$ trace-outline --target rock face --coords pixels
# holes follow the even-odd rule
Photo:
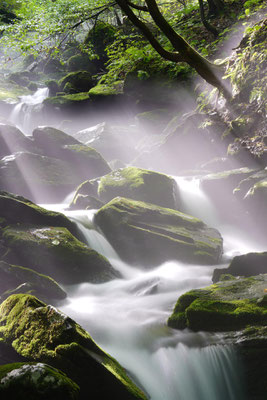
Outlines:
[[[48,306],[32,296],[26,295],[12,295],[0,307],[0,336],[3,341],[13,347],[18,353],[32,361],[45,362],[63,371],[80,386],[83,399],[90,397],[99,399],[112,398],[118,398],[127,400],[140,399],[147,399],[144,394],[130,379],[123,368],[112,358],[97,346],[88,333],[72,320],[52,307]]]
[[[261,253],[250,253],[243,255],[234,257],[230,264],[228,268],[219,269],[215,269],[213,275],[212,279],[214,283],[218,282],[223,274],[229,274],[233,276],[238,276],[247,277],[256,275],[261,274],[267,274],[267,252],[263,252]]]
[[[19,152],[10,156],[4,157],[0,162],[0,183],[1,189],[22,195],[31,199],[36,202],[41,201],[60,201],[80,183],[80,179],[74,175],[70,165],[64,161],[54,158],[42,156],[38,154]]]
[[[4,157],[13,153],[21,151],[28,151],[32,152],[35,148],[34,143],[30,139],[23,135],[23,133],[16,127],[4,124],[0,124],[0,158]]]
[[[59,282],[72,284],[86,281],[95,283],[104,282],[119,277],[119,274],[113,269],[108,260],[75,238],[66,228],[60,227],[56,227],[29,225],[23,225],[19,226],[8,226],[2,230],[2,241],[7,251],[3,258],[3,260],[13,264],[18,264],[23,266],[27,266],[40,273],[44,273],[50,276]]]
[[[72,283],[85,281],[98,282],[103,282],[118,277],[118,273],[114,270],[106,259],[80,241],[69,232],[77,234],[76,226],[63,215],[45,210],[23,198],[1,192],[0,199],[0,236],[1,240],[0,255],[2,260],[10,264],[20,265],[32,269],[37,272],[47,274],[58,281],[66,283]]]
[[[95,216],[95,223],[102,231],[106,237],[116,250],[122,259],[130,263],[142,266],[154,266],[159,264],[168,260],[179,260],[194,263],[216,263],[220,258],[222,250],[222,239],[218,231],[207,226],[200,220],[191,216],[172,210],[146,203],[123,198],[117,197],[100,209]]]
[[[18,289],[21,294],[23,290],[32,294],[38,295],[39,298],[53,301],[54,298],[60,300],[66,298],[66,294],[62,288],[51,278],[45,275],[40,274],[28,268],[23,267],[15,265],[11,265],[4,262],[0,260],[0,300],[2,301],[9,296],[11,290]],[[24,288],[20,287],[24,284]]]
[[[2,143],[0,153],[3,157],[0,161],[0,189],[20,194],[37,202],[54,202],[61,201],[84,180],[94,178],[109,173],[111,170],[107,163],[97,151],[81,143],[77,140],[63,132],[57,129],[50,127],[40,127],[34,130],[32,139],[25,137],[17,128],[5,125],[4,128],[0,126],[0,144]]]
[[[204,289],[192,290],[182,295],[178,300],[175,306],[173,313],[168,321],[168,325],[178,329],[189,328],[196,331],[202,330],[207,331],[231,331],[243,329],[250,325],[262,326],[267,325],[267,316],[266,297],[265,290],[267,282],[267,274],[247,278],[237,279],[218,283]]]
[[[5,398],[15,398],[18,400],[24,400],[26,396],[30,400],[40,399],[41,400],[75,400],[79,398],[79,387],[63,373],[52,367],[42,363],[17,363],[0,366],[0,394]]]
[[[126,167],[128,168],[119,169],[110,173],[110,174],[101,177],[98,188],[98,194],[101,200],[107,202],[118,196],[129,198],[136,200],[155,204],[164,207],[174,209],[176,208],[176,188],[177,190],[176,182],[171,178],[166,175],[155,172],[134,167]]]

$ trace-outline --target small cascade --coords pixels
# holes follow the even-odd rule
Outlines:
[[[39,88],[34,94],[30,95],[21,96],[20,101],[14,108],[11,113],[9,117],[10,121],[16,125],[25,135],[30,135],[33,128],[33,121],[34,119],[32,115],[33,111],[37,109],[35,108],[42,103],[44,99],[48,97],[49,89],[45,87],[46,88]]]
[[[181,211],[197,217],[202,220],[206,223],[212,226],[218,221],[218,217],[214,206],[211,201],[205,193],[201,190],[200,185],[200,179],[193,177],[174,177],[179,189],[179,193],[181,204]]]
[[[114,268],[120,271],[123,278],[100,284],[84,283],[67,287],[68,301],[60,309],[87,329],[97,343],[119,361],[129,372],[132,377],[148,394],[152,400],[245,400],[242,390],[242,369],[233,348],[224,343],[222,335],[209,333],[173,330],[165,324],[171,314],[173,307],[180,295],[189,290],[210,285],[214,266],[190,265],[180,262],[169,261],[150,270],[138,269],[123,262],[104,236],[94,226],[94,218],[95,210],[64,211],[65,204],[60,210],[77,224],[89,246],[108,258]],[[212,226],[220,228],[212,205],[201,191],[198,181],[177,178],[184,211],[201,218]],[[60,211],[59,206],[49,205],[50,208]],[[232,242],[232,251],[236,244]]]

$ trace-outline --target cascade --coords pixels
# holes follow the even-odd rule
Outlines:
[[[213,266],[187,265],[181,262],[169,261],[149,271],[135,268],[123,262],[100,232],[97,232],[93,222],[94,211],[62,211],[70,218],[75,221],[82,232],[88,245],[107,257],[115,268],[121,272],[123,278],[102,284],[83,283],[66,287],[69,297],[67,303],[62,305],[61,310],[78,322],[89,331],[98,344],[118,360],[129,372],[132,377],[148,394],[152,400],[243,400],[241,369],[236,355],[232,347],[225,344],[222,335],[199,332],[195,333],[188,330],[176,331],[166,326],[166,322],[179,296],[190,289],[203,287],[211,284]],[[201,208],[208,210],[212,206],[195,181],[190,183],[177,179],[183,196],[183,203],[187,205],[187,212],[193,214],[199,209],[199,199],[202,199]],[[239,242],[228,240],[229,252],[239,252]],[[219,222],[215,219],[211,224],[213,226]],[[194,187],[197,194],[194,199]],[[209,215],[212,219],[215,214]]]
[[[49,89],[45,87],[46,88],[39,88],[34,94],[30,95],[21,96],[20,101],[14,108],[9,116],[9,120],[13,123],[26,135],[30,135],[33,127],[32,119],[32,114],[36,106],[40,105],[47,96],[48,98]]]

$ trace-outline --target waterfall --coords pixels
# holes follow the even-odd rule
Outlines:
[[[31,134],[31,131],[34,126],[32,122],[33,118],[32,114],[35,109],[36,112],[36,107],[42,104],[43,100],[48,97],[49,89],[45,87],[46,88],[39,88],[34,94],[30,95],[21,96],[20,101],[14,108],[9,116],[9,120],[17,126],[24,134],[29,135]]]
[[[132,377],[148,394],[152,400],[243,400],[241,369],[234,349],[224,343],[222,335],[200,332],[196,333],[188,330],[176,331],[165,325],[179,296],[190,289],[204,287],[211,284],[213,266],[187,265],[181,262],[169,261],[148,271],[137,269],[123,262],[105,238],[94,226],[94,211],[81,210],[77,211],[63,211],[67,216],[77,223],[88,245],[107,257],[115,269],[121,272],[123,278],[100,284],[85,283],[65,287],[68,294],[68,301],[60,309],[87,329],[99,345],[117,359],[129,372]],[[204,209],[210,210],[209,200],[202,194],[198,184],[178,179],[181,192],[189,212],[193,214],[198,211],[200,198]],[[193,186],[198,193],[194,201]]]

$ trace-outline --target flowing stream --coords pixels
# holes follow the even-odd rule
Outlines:
[[[30,135],[33,127],[34,126],[33,121],[34,120],[33,115],[35,109],[37,112],[36,107],[40,106],[45,98],[47,98],[49,93],[49,89],[45,87],[46,88],[40,88],[32,95],[25,95],[20,97],[20,103],[16,104],[9,117],[9,120],[13,123],[26,135]]]
[[[67,216],[75,221],[83,233],[88,245],[107,257],[115,268],[121,272],[123,278],[103,284],[94,284],[86,283],[66,287],[69,296],[67,303],[63,304],[61,309],[88,330],[97,343],[119,361],[129,372],[133,378],[153,400],[245,400],[242,390],[242,369],[232,347],[224,343],[222,334],[195,333],[188,330],[177,331],[167,327],[166,322],[179,296],[190,289],[203,287],[211,284],[211,277],[214,266],[187,265],[176,261],[170,261],[147,271],[125,264],[105,238],[95,229],[93,221],[94,211],[64,211],[64,204],[60,208]],[[232,255],[258,250],[256,245],[242,236],[242,232],[234,233],[218,221],[214,207],[201,191],[198,181],[177,178],[182,200],[188,213],[199,216],[207,223],[220,230],[225,240],[225,264]],[[49,204],[49,208],[59,210],[59,208]]]

